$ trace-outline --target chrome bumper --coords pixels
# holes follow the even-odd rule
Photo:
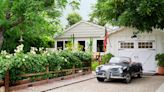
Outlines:
[[[125,79],[125,77],[119,76],[109,76],[109,78],[114,79]]]
[[[98,72],[96,72],[96,77],[108,79],[123,79],[127,78],[121,75],[123,74],[121,74],[117,76],[115,75],[116,76],[112,75],[112,73],[106,74],[107,73],[102,73],[100,76]]]

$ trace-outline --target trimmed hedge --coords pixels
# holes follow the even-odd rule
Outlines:
[[[18,75],[33,73],[44,72],[46,71],[46,66],[49,66],[49,70],[52,71],[56,70],[69,69],[73,69],[71,68],[75,65],[76,68],[89,67],[92,59],[91,58],[91,54],[86,52],[81,52],[63,51],[50,52],[44,51],[40,51],[40,54],[36,54],[34,48],[34,50],[25,54],[20,50],[19,52],[12,54],[5,53],[4,55],[3,52],[0,56],[0,68],[1,66],[0,75],[0,80],[4,79],[4,75],[7,70],[9,70],[10,74],[10,78],[11,84],[14,84],[17,80],[21,80],[26,78],[18,77],[16,76]],[[43,79],[48,77],[51,78],[58,77],[65,74],[44,74],[46,75],[30,77],[32,78],[30,79],[41,78]],[[85,63],[87,64],[82,64]]]

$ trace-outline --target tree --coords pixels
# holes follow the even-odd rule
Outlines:
[[[70,26],[82,20],[82,17],[77,13],[70,13],[67,18],[68,22],[69,27]]]
[[[24,52],[29,52],[32,46],[33,47],[37,47],[37,48],[41,47],[46,48],[50,48],[54,47],[54,39],[50,36],[42,35],[44,34],[38,35],[39,34],[35,35],[37,34],[28,33],[28,31],[25,31],[22,36],[23,40],[23,42],[22,42],[24,45]],[[1,49],[4,50],[5,50],[10,53],[14,53],[14,49],[19,45],[20,45],[20,40],[19,42],[21,35],[21,34],[19,30],[14,30],[10,31],[6,31],[4,35],[4,39],[3,44]]]
[[[105,20],[109,23],[111,23],[115,25],[118,25],[132,27],[139,29],[140,32],[151,32],[153,28],[158,28],[163,29],[164,27],[164,0],[98,0],[95,6],[94,5],[94,10],[92,14],[93,17],[98,19],[101,20]]]
[[[38,38],[45,37],[50,36],[48,37],[52,37],[54,33],[55,32],[60,29],[59,22],[59,18],[61,14],[62,11],[69,2],[73,7],[77,7],[78,5],[78,4],[75,0],[69,1],[71,0],[0,0],[0,47],[1,47],[4,40],[4,34],[5,36],[6,32],[11,33],[9,31],[17,31],[15,32],[11,32],[12,33],[17,33],[22,35],[25,33],[30,35],[28,36],[38,36]],[[16,34],[11,34],[14,35]],[[18,40],[17,38],[16,40]]]

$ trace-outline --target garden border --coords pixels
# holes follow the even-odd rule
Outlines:
[[[35,80],[37,81],[33,82],[30,80],[21,80],[16,82],[16,85],[12,86],[10,86],[10,78],[9,71],[7,71],[5,75],[5,79],[4,81],[0,81],[0,84],[5,86],[5,92],[7,92],[11,91],[15,89],[21,89],[33,86],[35,86],[43,84],[52,82],[62,80],[76,77],[84,75],[89,74],[92,72],[91,69],[91,67],[75,68],[74,66],[73,69],[66,69],[55,71],[49,71],[49,69],[47,66],[46,71],[46,72],[39,73],[35,73],[27,74],[19,75],[17,76],[25,77],[29,77],[39,75],[48,74],[55,73],[66,72],[70,72],[72,73],[64,76],[63,76],[55,78],[50,79],[48,78],[43,80],[41,79],[37,79]]]

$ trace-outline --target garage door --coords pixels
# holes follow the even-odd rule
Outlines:
[[[119,41],[118,44],[119,44],[118,55],[121,56],[131,57],[132,59],[132,61],[140,62],[142,63],[144,72],[155,72],[156,70],[156,66],[155,57],[156,53],[155,48],[155,41]]]

